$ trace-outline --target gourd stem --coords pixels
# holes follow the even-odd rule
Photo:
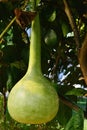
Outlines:
[[[37,72],[39,74],[41,74],[41,38],[40,27],[39,14],[37,14],[37,15],[33,21],[32,20],[32,24],[31,29],[32,27],[31,33],[31,37],[30,48],[29,63],[28,71],[29,75],[31,72],[33,74],[34,72],[34,76],[36,74],[37,76]]]

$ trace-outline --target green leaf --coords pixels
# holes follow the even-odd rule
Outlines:
[[[69,91],[71,91],[74,87],[70,85],[62,85],[61,87],[61,84],[58,88],[58,92],[60,95],[64,95]]]
[[[22,60],[18,61],[16,61],[11,63],[11,66],[13,66],[17,68],[18,69],[25,70],[26,68],[26,66]]]
[[[63,36],[66,37],[69,32],[70,29],[67,23],[63,22],[62,25]]]
[[[7,63],[12,62],[17,59],[19,54],[18,53],[18,49],[13,45],[9,45],[4,47],[0,50],[4,53],[3,54],[2,60]]]
[[[38,5],[40,1],[41,0],[36,0],[36,5]]]
[[[60,124],[60,126],[61,124],[64,128],[71,117],[72,115],[72,109],[71,109],[60,101],[59,105],[60,104],[59,106],[58,115],[57,117],[58,121]]]
[[[31,5],[36,4],[37,7],[38,5],[41,0],[30,0],[30,3],[33,4]]]
[[[73,114],[73,115],[67,124],[65,128],[65,130],[83,130],[84,124],[84,119],[83,112],[84,111],[80,110],[79,111]]]
[[[53,22],[56,18],[56,11],[54,10],[48,20],[49,22]]]
[[[87,90],[85,90],[81,88],[73,88],[73,89],[69,91],[64,95],[70,95],[81,96],[85,95],[87,92]]]
[[[84,119],[84,130],[87,130],[87,119]]]
[[[0,124],[3,120],[4,114],[4,107],[3,109],[4,103],[4,97],[0,92]]]
[[[6,84],[7,90],[11,90],[11,89],[13,85],[12,75],[10,71],[8,73],[8,78]]]

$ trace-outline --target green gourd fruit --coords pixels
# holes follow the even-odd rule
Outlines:
[[[59,99],[56,91],[53,87],[51,83],[44,77],[41,71],[41,36],[40,29],[39,14],[37,14],[37,15],[33,21],[31,26],[32,28],[31,37],[30,50],[30,54],[28,70],[27,71],[23,78],[13,87],[9,95],[7,104],[9,113],[12,118],[17,121],[21,123],[30,124],[40,124],[48,122],[53,119],[56,115],[59,107]]]
[[[52,29],[50,29],[47,33],[44,40],[46,44],[50,47],[54,47],[57,43],[57,36],[56,32]]]

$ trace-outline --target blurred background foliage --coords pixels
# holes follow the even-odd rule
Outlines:
[[[80,106],[84,112],[84,117],[87,117],[87,100],[86,98],[87,90],[81,70],[79,63],[78,56],[79,58],[78,52],[82,45],[85,36],[87,32],[87,0],[40,0],[37,10],[40,12],[41,31],[42,39],[41,47],[42,51],[41,58],[42,71],[45,77],[47,77],[54,85],[59,95],[60,99],[60,106],[59,111],[56,117],[50,122],[46,124],[38,125],[26,125],[18,123],[11,119],[8,113],[7,106],[6,104],[8,95],[11,89],[15,84],[18,81],[23,77],[26,72],[28,64],[29,54],[30,36],[31,24],[24,29],[22,29],[15,20],[12,24],[2,37],[0,36],[0,129],[3,130],[52,130],[64,130],[64,129],[72,115],[73,111],[78,111],[79,107]],[[15,8],[26,9],[28,12],[31,8],[31,2],[28,0],[0,0],[0,35],[15,16],[14,12]],[[65,2],[69,3],[68,4],[68,8],[71,13],[71,17],[74,24],[71,23],[69,18],[65,10]],[[79,36],[79,42],[78,46],[75,37],[75,32],[77,29],[79,34],[77,40]],[[83,96],[85,101],[83,101]],[[84,109],[82,108],[84,104]],[[82,105],[80,102],[82,101]],[[73,26],[71,26],[74,25],[74,29]]]

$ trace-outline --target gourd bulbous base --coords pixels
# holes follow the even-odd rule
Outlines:
[[[12,89],[9,95],[8,100],[8,110],[12,118],[19,122],[29,124],[39,124],[48,122],[54,118],[57,113],[59,105],[58,95],[57,94],[55,90],[49,81],[41,75],[37,77],[38,76],[34,76],[33,78],[26,75],[12,88]]]

